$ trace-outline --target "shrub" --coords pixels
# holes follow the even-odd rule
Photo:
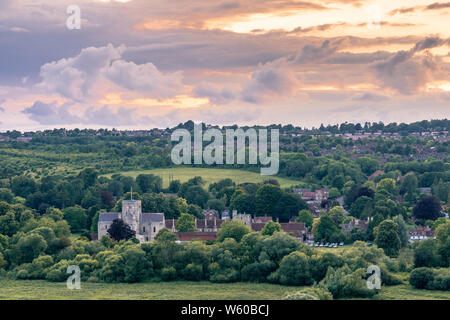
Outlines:
[[[100,279],[106,282],[119,282],[123,281],[124,277],[124,263],[123,258],[120,254],[113,253],[105,258],[105,262],[98,275]]]
[[[147,260],[146,256],[144,251],[136,247],[132,247],[127,249],[126,249],[122,256],[124,261],[124,276],[125,274],[124,280],[127,282],[139,282],[147,278],[148,275],[150,274],[151,266]]]
[[[67,273],[67,269],[70,263],[66,260],[61,260],[61,261],[51,267],[48,272],[46,276],[46,280],[53,282],[61,282],[67,279],[69,275]]]
[[[377,290],[371,290],[367,288],[366,279],[365,281],[366,271],[363,269],[358,269],[352,273],[348,266],[343,267],[336,270],[330,267],[327,272],[326,277],[321,281],[320,286],[323,288],[328,290],[332,294],[334,298],[359,297],[369,297],[374,295],[378,293]]]
[[[450,270],[442,268],[443,269],[434,269],[423,267],[421,268],[414,269],[411,273],[409,281],[411,285],[418,289],[439,290],[445,291],[450,290]]]
[[[203,277],[203,266],[198,264],[192,263],[190,263],[184,268],[182,272],[183,276],[184,279],[194,281],[200,281]]]
[[[313,282],[310,271],[308,257],[304,253],[296,251],[291,253],[283,258],[281,262],[278,270],[269,277],[273,280],[285,285],[309,285]]]
[[[333,296],[332,295],[328,290],[321,288],[316,287],[312,287],[310,288],[305,288],[301,290],[291,293],[286,294],[283,298],[283,300],[333,300]]]
[[[172,267],[166,267],[161,270],[161,277],[163,281],[171,281],[176,279],[177,277],[177,273],[175,268],[171,266]]]
[[[410,275],[409,282],[410,284],[416,288],[420,289],[424,289],[429,285],[427,284],[434,280],[434,273],[432,269],[424,267],[420,267],[422,268],[417,268],[412,271]]]

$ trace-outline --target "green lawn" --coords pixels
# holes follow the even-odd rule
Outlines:
[[[64,282],[60,283],[53,283],[41,280],[10,280],[0,279],[0,300],[7,299],[49,299],[53,300],[62,299],[89,299],[93,300],[108,299],[125,299],[140,300],[144,299],[161,300],[179,300],[183,299],[194,300],[252,300],[256,299],[267,300],[275,300],[280,299],[288,292],[294,292],[300,287],[290,287],[272,284],[244,283],[218,284],[207,282],[172,282],[127,284],[81,283],[81,290],[68,290]],[[450,300],[450,292],[420,290],[414,289],[409,285],[404,284],[390,287],[383,287],[379,295],[373,299],[388,299],[414,300],[425,299],[443,299]]]
[[[235,169],[198,168],[188,167],[178,167],[174,168],[161,168],[149,170],[135,171],[120,172],[122,175],[135,177],[140,174],[152,174],[160,176],[163,180],[163,187],[168,187],[169,183],[169,175],[172,175],[174,180],[181,180],[179,181],[184,182],[196,176],[201,176],[206,181],[206,185],[224,179],[229,178],[238,183],[250,182],[257,183],[265,180],[274,178],[278,180],[282,188],[293,186],[302,183],[298,180],[268,176],[263,176],[258,173]],[[113,174],[107,174],[106,177],[109,177]]]
[[[245,299],[249,300],[260,299],[267,300],[280,299],[288,292],[295,291],[297,287],[287,287],[279,285],[246,283],[216,284],[208,282],[176,282],[146,283],[127,284],[121,283],[116,284],[94,283],[82,282],[80,290],[68,290],[65,282],[59,283],[54,283],[41,280],[3,280],[0,280],[0,300],[5,299],[118,299],[128,299],[139,300],[143,299],[164,300],[178,300],[185,299],[208,300],[241,300]]]

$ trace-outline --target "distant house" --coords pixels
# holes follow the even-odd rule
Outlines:
[[[202,241],[213,241],[217,239],[217,233],[215,232],[177,232],[175,233],[179,241],[197,241],[195,240]]]
[[[376,176],[382,175],[385,173],[381,170],[376,170],[373,174],[372,172],[372,176],[371,174],[368,178],[369,181],[373,181]]]
[[[369,219],[365,220],[355,219],[346,224],[342,224],[342,230],[347,231],[345,232],[350,232],[356,227],[360,228],[365,231],[367,231],[368,226],[369,222]]]
[[[220,230],[222,223],[228,220],[220,219],[215,219],[211,220],[205,219],[195,219],[196,232],[177,232],[176,226],[177,220],[173,219],[167,219],[164,226],[172,232],[176,233],[179,240],[181,241],[204,240],[215,240],[216,233]],[[254,232],[260,232],[269,221],[273,221],[273,217],[269,216],[251,218],[251,215],[247,214],[238,214],[233,211],[233,220],[239,220],[251,228]],[[292,221],[286,223],[280,223],[281,229],[285,232],[291,234],[296,237],[299,241],[303,241],[303,236],[307,234],[307,229],[304,223]]]
[[[220,216],[218,211],[213,209],[206,209],[208,210],[203,210],[202,212],[205,217],[205,219],[209,220],[220,219]]]
[[[417,229],[411,230],[409,232],[410,237],[414,237],[414,236],[430,238],[431,236],[431,238],[435,236],[433,231],[430,227],[426,226],[427,227],[419,226]]]

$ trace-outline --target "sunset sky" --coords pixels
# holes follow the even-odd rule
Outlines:
[[[310,127],[343,122],[409,122],[426,119],[450,118],[450,2],[418,0],[380,0],[376,1],[356,0],[321,1],[253,0],[0,0],[0,131],[15,129],[22,131],[50,128],[147,128],[172,126],[190,119],[220,125],[236,124],[241,125],[281,123]],[[67,6],[77,4],[81,10],[81,30],[69,30],[66,26]]]

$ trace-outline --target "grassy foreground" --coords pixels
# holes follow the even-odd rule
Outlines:
[[[255,299],[262,300],[275,300],[280,299],[288,292],[294,292],[301,287],[292,287],[270,284],[248,283],[215,284],[207,282],[172,282],[127,284],[81,283],[81,290],[70,290],[66,288],[66,283],[53,283],[41,280],[9,280],[1,279],[0,284],[0,300],[9,299],[37,299],[64,300],[89,299],[94,300],[119,299],[142,300],[146,299],[155,300],[179,300],[183,299],[192,300],[251,300]],[[383,288],[379,295],[373,299],[391,299],[408,300],[431,299],[443,299],[450,300],[450,292],[420,290],[414,289],[407,284]]]
[[[140,174],[152,174],[160,176],[163,180],[163,187],[168,187],[169,183],[169,176],[172,175],[174,180],[180,180],[182,183],[196,176],[201,176],[206,181],[206,185],[216,182],[222,179],[230,178],[237,183],[242,183],[247,182],[258,183],[268,179],[272,179],[273,178],[278,180],[282,188],[289,187],[295,185],[300,184],[300,181],[291,179],[261,175],[257,172],[253,172],[236,169],[197,168],[189,167],[177,167],[173,168],[162,168],[147,170],[120,172],[123,176],[130,176],[134,178]],[[113,174],[107,174],[106,177],[109,177]]]

